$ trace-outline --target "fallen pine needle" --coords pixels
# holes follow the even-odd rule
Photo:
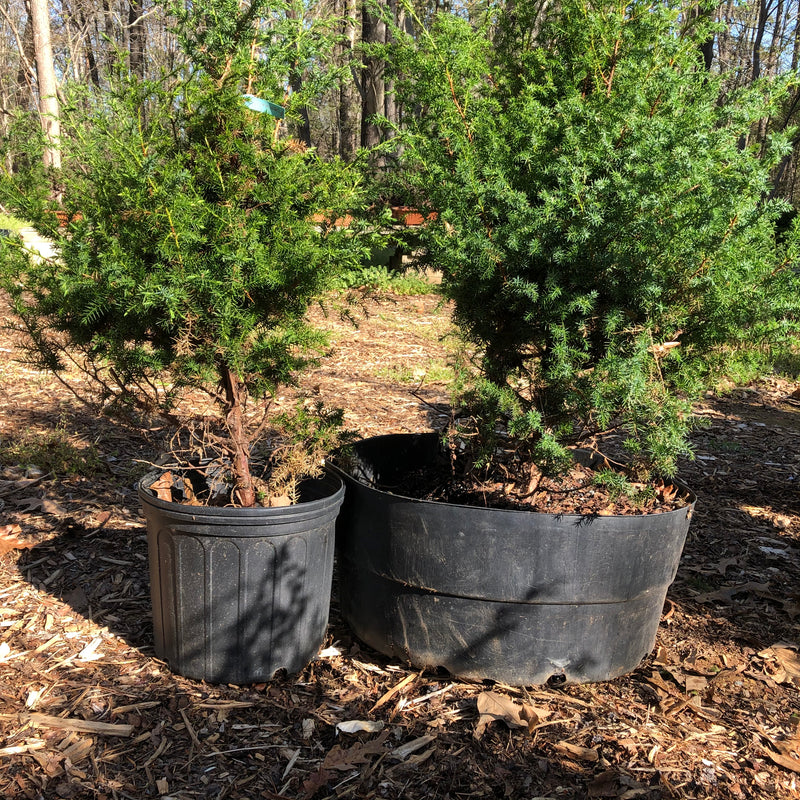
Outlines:
[[[242,752],[269,749],[284,748],[286,745],[278,744],[272,744],[270,745],[264,745],[250,746],[220,751],[214,751],[203,754],[206,757],[212,757]]]

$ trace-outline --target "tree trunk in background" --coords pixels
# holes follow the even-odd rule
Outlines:
[[[757,80],[761,74],[761,49],[770,12],[770,0],[759,0],[758,5],[758,17],[755,32],[752,50],[752,81]]]
[[[87,72],[92,82],[96,87],[100,88],[100,77],[97,62],[94,51],[91,38],[88,34],[90,27],[86,19],[85,15],[81,15],[81,23],[82,27],[86,33],[84,45],[87,69]]]
[[[33,79],[34,75],[35,54],[29,4],[25,3],[28,12],[24,28],[18,42],[21,49],[19,66],[17,71],[15,104],[25,108],[35,99]]]
[[[800,63],[800,19],[796,18],[795,21],[795,26],[792,39],[791,71],[794,72]],[[800,15],[800,11],[797,11],[798,15]]]
[[[39,104],[42,124],[48,143],[44,156],[45,165],[58,169],[61,165],[59,104],[57,94],[57,86],[50,32],[50,24],[47,0],[30,0],[30,16],[33,34],[39,97]]]
[[[300,121],[295,132],[297,139],[307,146],[311,146],[311,130],[309,112],[308,107],[304,106],[299,109]],[[289,84],[292,92],[296,94],[302,90],[303,84],[303,66],[300,62],[298,53],[298,59],[291,65],[289,75]],[[292,2],[287,7],[285,13],[289,19],[296,20],[298,25],[304,25],[304,7],[302,3]]]
[[[102,17],[103,33],[107,40],[114,43],[118,46],[124,46],[124,41],[121,41],[114,26],[114,17],[115,13],[110,6],[110,0],[102,0]],[[103,62],[104,71],[113,69],[117,59],[115,49],[110,47],[105,47],[103,51],[104,55]]]
[[[343,24],[344,41],[341,52],[342,63],[349,66],[351,75],[344,78],[339,90],[338,137],[338,151],[341,158],[348,162],[354,159],[359,146],[361,99],[356,76],[354,55],[357,43],[357,0],[342,0],[340,8]]]
[[[710,72],[711,70],[714,57],[714,49],[715,37],[713,33],[709,37],[702,42],[700,46],[700,52],[702,56],[704,65],[706,72]],[[710,15],[715,12],[701,12],[699,5],[695,12],[698,18],[704,15]]]
[[[297,139],[308,147],[312,146],[310,120],[308,108],[304,105],[300,110],[300,121],[297,126],[296,133]],[[302,89],[303,80],[301,74],[297,71],[293,71],[290,77],[290,85],[292,92],[297,93]]]
[[[394,136],[391,126],[395,126],[399,125],[400,119],[400,109],[397,103],[394,93],[394,82],[388,79],[385,83],[385,95],[384,112],[390,127],[385,134],[388,136]],[[389,7],[392,14],[392,18],[399,29],[403,30],[405,19],[405,10],[402,4],[396,0],[389,0]],[[392,41],[391,31],[387,31],[386,38],[387,43]]]
[[[382,60],[373,56],[369,56],[364,59],[364,67],[362,71],[362,83],[363,89],[362,104],[361,143],[362,147],[369,148],[377,146],[381,141],[381,130],[372,118],[377,114],[384,114],[385,108],[385,95],[384,64]],[[372,16],[365,7],[362,13],[362,35],[364,44],[384,44],[386,37],[386,25],[380,18]]]
[[[783,0],[777,0],[775,11],[775,16],[774,27],[770,37],[770,42],[766,62],[766,69],[770,75],[776,74],[781,51],[785,45],[784,40],[784,29],[785,21],[784,4]]]
[[[128,15],[129,37],[129,67],[131,74],[141,79],[144,75],[145,31],[141,0],[129,0]]]

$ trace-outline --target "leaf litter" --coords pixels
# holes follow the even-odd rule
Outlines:
[[[800,607],[800,409],[787,402],[797,385],[778,379],[707,398],[698,411],[710,424],[694,436],[698,459],[684,464],[681,479],[698,494],[698,505],[675,583],[670,591],[655,649],[633,673],[601,684],[558,687],[487,686],[387,659],[357,641],[341,621],[335,592],[328,636],[318,656],[302,673],[251,686],[215,686],[175,676],[153,653],[146,543],[130,463],[153,460],[164,442],[158,426],[99,418],[79,408],[63,386],[16,364],[5,350],[0,372],[0,437],[67,424],[94,441],[104,468],[27,479],[15,464],[0,464],[0,541],[6,549],[0,557],[0,792],[4,798],[85,798],[115,800],[164,796],[177,799],[362,798],[463,800],[484,797],[564,800],[600,797],[653,800],[797,798],[800,794],[800,688],[796,682]],[[394,367],[447,356],[438,335],[446,331],[447,312],[434,296],[371,299],[357,329],[329,317],[334,336],[331,352],[299,390],[336,398],[348,408],[347,424],[365,436],[442,426],[448,415],[446,386],[434,382],[411,386],[391,379]],[[13,504],[12,498],[45,498],[60,506],[56,515],[35,503]],[[277,402],[291,408],[297,395],[288,391]],[[349,734],[336,726],[368,722]]]

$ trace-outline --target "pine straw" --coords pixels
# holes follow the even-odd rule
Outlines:
[[[328,638],[319,656],[298,676],[278,676],[268,684],[242,687],[209,685],[175,676],[153,655],[145,539],[127,462],[130,457],[154,458],[164,432],[126,427],[85,416],[59,386],[12,363],[10,345],[4,345],[0,367],[0,441],[24,427],[44,432],[61,426],[78,450],[94,443],[101,465],[88,473],[26,482],[23,473],[6,463],[0,482],[0,527],[35,546],[0,556],[0,795],[6,798],[318,798],[620,798],[797,798],[800,775],[800,704],[797,653],[800,607],[800,510],[795,483],[800,479],[800,409],[786,401],[795,386],[776,381],[709,401],[702,411],[711,425],[696,436],[698,459],[681,476],[700,496],[682,564],[666,605],[656,650],[633,674],[607,683],[562,688],[485,686],[388,660],[358,644],[342,623],[334,600]],[[332,353],[306,384],[306,390],[332,396],[349,408],[349,422],[364,434],[425,429],[444,398],[443,386],[429,385],[418,391],[385,378],[387,365],[421,366],[442,347],[426,330],[444,328],[433,297],[372,301],[372,314],[355,332],[334,320],[338,338]],[[500,701],[504,711],[480,732],[478,706]],[[352,721],[371,723],[353,734],[336,728]]]

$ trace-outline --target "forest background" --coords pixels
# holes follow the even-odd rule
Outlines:
[[[84,82],[102,90],[119,66],[142,78],[153,78],[173,68],[180,54],[163,3],[152,0],[4,0],[0,5],[0,137],[5,133],[18,110],[39,111],[46,126],[57,125],[59,87],[68,82]],[[403,110],[397,102],[376,45],[390,43],[394,26],[417,36],[439,11],[478,20],[487,8],[484,0],[414,1],[413,6],[396,0],[286,0],[285,13],[303,31],[286,93],[296,93],[323,68],[331,80],[322,100],[290,121],[287,132],[325,156],[338,155],[347,161],[355,158],[359,148],[375,148],[402,124]],[[701,50],[706,69],[728,75],[728,90],[746,86],[763,77],[796,73],[800,59],[800,0],[730,0],[720,3],[688,0],[685,13],[686,24],[716,22]],[[800,194],[798,175],[800,131],[793,134],[791,155],[784,158],[774,176],[774,194],[796,205]],[[800,85],[795,85],[777,117],[763,119],[751,134],[762,142],[770,130],[790,130],[800,119]],[[304,36],[309,42],[325,36],[327,65],[312,61],[303,47]],[[557,6],[550,0],[540,0],[541,16]]]

